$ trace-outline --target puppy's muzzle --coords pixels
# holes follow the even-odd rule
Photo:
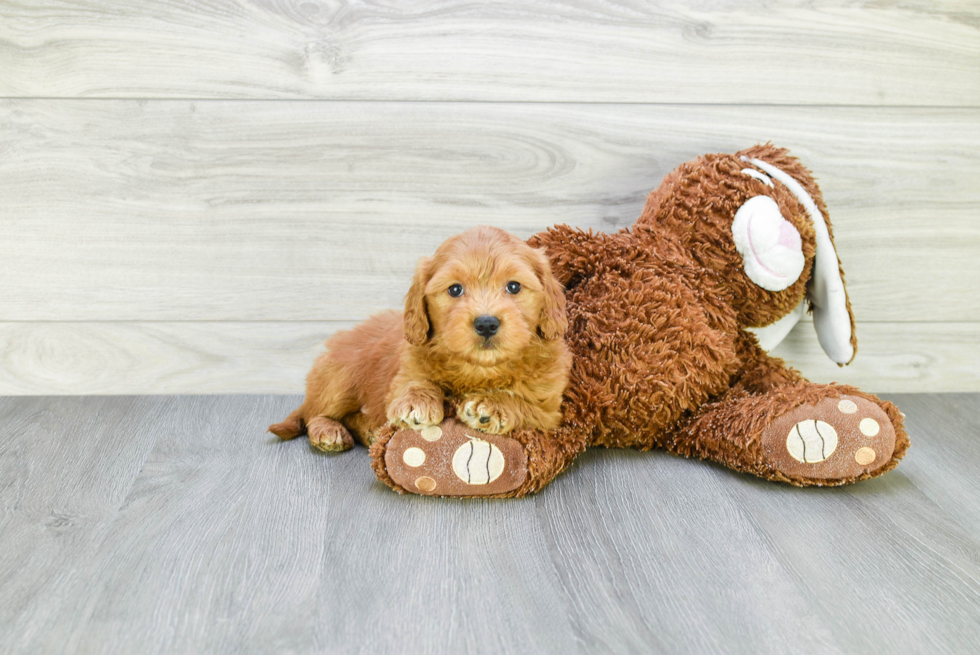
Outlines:
[[[500,322],[498,318],[488,315],[484,315],[476,318],[473,324],[474,328],[478,335],[484,338],[489,338],[496,334],[500,326]]]

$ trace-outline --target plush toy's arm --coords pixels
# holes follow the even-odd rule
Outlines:
[[[527,242],[531,247],[543,249],[550,261],[553,274],[566,289],[572,287],[577,282],[588,275],[602,256],[598,251],[597,244],[606,235],[593,233],[591,229],[587,232],[567,225],[559,225],[532,236]]]
[[[782,359],[771,356],[761,347],[755,335],[749,332],[741,332],[736,341],[736,346],[740,363],[740,375],[734,386],[750,393],[765,393],[776,388],[799,383],[804,381],[802,375],[796,370],[788,366]]]

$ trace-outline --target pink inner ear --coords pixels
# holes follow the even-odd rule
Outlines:
[[[794,250],[800,250],[802,246],[801,238],[798,232],[790,222],[783,220],[780,226],[778,244]]]

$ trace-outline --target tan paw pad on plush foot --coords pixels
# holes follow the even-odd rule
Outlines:
[[[455,419],[447,419],[438,426],[429,426],[420,431],[405,429],[396,432],[388,443],[385,455],[385,466],[390,477],[407,491],[423,495],[452,496],[483,496],[504,493],[518,488],[527,479],[527,456],[520,443],[511,438],[477,432]]]
[[[762,445],[768,460],[776,469],[788,477],[828,481],[854,478],[874,471],[890,461],[895,448],[895,434],[893,426],[884,411],[875,403],[852,395],[839,398],[826,398],[814,404],[800,406],[779,417],[762,434]]]

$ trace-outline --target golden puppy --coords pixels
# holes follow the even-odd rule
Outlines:
[[[479,226],[444,242],[433,256],[421,259],[406,299],[404,315],[391,311],[376,315],[354,329],[337,334],[326,342],[327,351],[317,359],[308,377],[305,401],[285,421],[270,426],[269,431],[286,440],[307,432],[312,446],[325,451],[346,450],[353,445],[352,433],[368,446],[379,428],[389,422],[419,430],[443,421],[446,396],[455,399],[458,419],[475,429],[499,435],[523,426],[550,430],[559,424],[561,399],[572,360],[562,338],[567,326],[563,288],[552,275],[547,257],[514,236],[493,227]]]

